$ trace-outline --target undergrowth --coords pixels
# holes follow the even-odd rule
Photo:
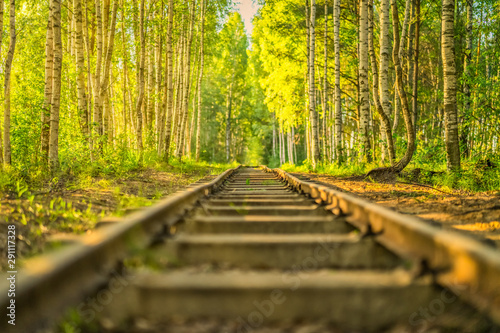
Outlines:
[[[399,180],[403,182],[415,182],[443,188],[470,191],[474,192],[493,191],[500,191],[500,157],[492,157],[485,159],[471,159],[462,161],[462,169],[457,172],[448,172],[445,163],[441,161],[424,160],[414,159],[400,175]],[[319,164],[316,169],[315,173],[341,177],[361,176],[381,165],[374,163],[347,163],[339,165],[336,162],[331,164]],[[287,163],[280,167],[287,172],[313,173],[313,166],[306,160],[303,165],[298,166]]]
[[[51,173],[40,166],[33,166],[27,169],[6,166],[0,170],[0,230],[10,224],[15,224],[19,240],[19,252],[22,257],[28,257],[40,252],[43,248],[48,235],[56,233],[66,233],[81,234],[93,229],[96,223],[104,216],[122,216],[141,207],[150,206],[163,197],[176,191],[180,188],[207,176],[216,175],[238,164],[213,164],[186,159],[180,161],[172,157],[168,164],[157,158],[154,152],[145,152],[142,161],[134,153],[120,152],[107,157],[79,164],[61,163],[61,169],[56,173]],[[0,267],[6,264],[0,259]],[[0,254],[4,249],[0,245]]]

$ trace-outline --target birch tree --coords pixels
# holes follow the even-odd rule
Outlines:
[[[324,41],[324,63],[323,76],[324,74],[323,81],[323,155],[326,160],[327,153],[327,147],[328,137],[326,126],[327,115],[328,109],[328,1],[325,0],[325,4],[324,8],[325,12]]]
[[[48,162],[50,129],[50,116],[52,99],[53,85],[54,55],[54,44],[53,21],[53,0],[50,0],[48,21],[47,26],[45,49],[45,74],[44,97],[44,102],[41,113],[41,153],[44,164]],[[3,15],[0,15],[3,19]]]
[[[16,23],[15,0],[10,0],[9,21],[9,30],[10,38],[9,49],[7,55],[5,67],[4,90],[4,161],[5,164],[11,164],[11,140],[10,136],[11,124],[10,126],[11,118],[11,91],[10,93],[12,64],[14,56],[16,43]]]
[[[309,63],[309,115],[311,120],[312,142],[311,146],[312,152],[312,160],[313,168],[316,169],[317,163],[321,162],[320,161],[320,156],[318,132],[318,115],[316,109],[316,100],[315,77],[315,70],[314,66],[315,56],[315,38],[316,4],[316,0],[311,0],[311,13],[309,25],[310,44]]]
[[[341,0],[334,0],[334,42],[335,64],[335,133],[335,145],[337,161],[338,163],[342,163],[343,158],[342,143],[342,109],[341,100],[340,77],[340,6]]]
[[[360,149],[360,157],[362,161],[371,162],[370,135],[370,106],[369,93],[368,70],[368,57],[369,53],[368,44],[368,0],[360,0],[360,14],[359,29],[360,33],[359,44],[359,82],[360,98],[359,102],[360,106],[359,123]]]
[[[387,149],[383,149],[383,154],[386,150],[389,155],[389,159],[393,164],[395,157],[394,146],[392,137],[388,137],[389,133],[392,135],[390,120],[391,110],[391,97],[389,93],[389,74],[390,52],[390,0],[382,0],[380,4],[380,74],[379,78],[380,94],[380,100],[381,108],[377,108],[385,114],[382,118],[382,140],[387,142]],[[381,159],[384,160],[384,155]]]
[[[73,0],[73,7],[75,11],[75,26],[76,30],[75,33],[76,59],[77,81],[78,105],[78,113],[80,116],[80,125],[84,136],[87,140],[89,137],[89,125],[88,116],[87,97],[85,85],[84,51],[83,42],[83,23],[82,0]]]
[[[191,51],[193,36],[195,13],[195,0],[191,0],[190,4],[189,27],[188,37],[186,41],[185,49],[185,53],[184,80],[184,87],[182,98],[182,115],[179,119],[180,123],[180,127],[178,132],[177,151],[177,156],[179,159],[182,155],[184,146],[184,142],[186,134],[186,128],[188,115],[189,97],[190,93],[191,61]]]
[[[468,138],[470,129],[470,124],[472,110],[471,109],[471,73],[472,55],[473,47],[472,42],[473,34],[472,36],[473,28],[473,0],[466,0],[467,12],[466,35],[466,47],[464,61],[464,73],[465,77],[464,88],[464,112],[463,125],[461,137],[461,147],[462,152],[465,157],[470,157],[469,142]]]
[[[167,83],[165,86],[164,102],[164,106],[167,108],[166,113],[167,117],[165,130],[164,161],[168,162],[171,139],[171,128],[172,122],[174,101],[173,76],[173,59],[172,38],[173,24],[174,4],[173,0],[169,0],[168,7],[168,18],[167,41],[167,55],[166,60],[167,76]]]
[[[415,149],[415,140],[414,129],[412,121],[412,117],[409,109],[407,97],[403,81],[403,72],[401,64],[399,38],[399,17],[397,4],[397,0],[391,0],[393,27],[394,46],[393,49],[393,61],[396,72],[396,86],[403,113],[407,135],[407,148],[405,154],[391,169],[396,173],[401,172],[408,164],[411,160]]]
[[[394,163],[395,156],[389,112],[381,102],[381,96],[379,94],[379,83],[378,70],[374,47],[373,34],[373,0],[369,0],[369,9],[368,7],[369,15],[369,49],[373,80],[372,78],[373,86],[373,98],[375,102],[376,109],[382,120],[382,139],[383,137],[382,162],[384,159],[384,150],[388,151],[390,163]],[[381,71],[385,71],[388,75],[388,62],[385,62],[386,68],[380,68]],[[386,76],[385,86],[388,91],[387,77]],[[383,56],[382,53],[383,48],[381,45],[381,64]],[[387,48],[383,51],[388,52]]]
[[[1,36],[3,36],[3,25],[4,5],[4,0],[0,0],[0,56],[1,54],[2,45],[1,40]],[[0,166],[3,165],[4,160],[3,159],[4,152],[3,145],[2,131],[0,129]]]
[[[59,115],[60,109],[61,87],[62,55],[61,23],[61,0],[52,0],[52,19],[54,42],[53,74],[52,92],[50,122],[49,156],[49,165],[52,170],[56,170],[59,166]]]
[[[447,166],[448,170],[460,170],[460,157],[458,131],[456,89],[457,91],[456,66],[455,60],[454,23],[455,0],[443,0],[442,5],[442,19],[441,50],[443,61],[444,89],[444,107],[445,129],[445,137],[447,161]]]
[[[200,70],[198,80],[198,110],[197,119],[196,142],[196,151],[195,155],[196,157],[196,161],[199,161],[200,157],[201,142],[201,125],[202,103],[202,88],[204,68],[204,37],[205,15],[205,0],[201,0],[201,20],[200,43]]]
[[[142,117],[143,117],[142,110],[144,100],[145,80],[145,47],[146,49],[145,40],[145,27],[144,23],[145,9],[145,0],[141,0],[140,9],[140,28],[139,26],[140,33],[140,51],[139,74],[139,79],[137,85],[139,93],[136,104],[137,126],[137,147],[140,153],[141,158],[142,160],[143,149],[142,128],[143,124]]]

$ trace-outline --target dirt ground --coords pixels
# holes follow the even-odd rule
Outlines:
[[[304,179],[308,178],[341,191],[350,192],[358,196],[405,214],[417,216],[429,223],[441,228],[454,230],[468,235],[500,249],[500,191],[474,193],[455,190],[439,190],[425,185],[400,183],[374,183],[364,180],[359,177],[342,178],[319,174],[308,174],[302,173],[297,175]]]
[[[20,199],[17,193],[0,193],[0,270],[5,269],[7,254],[7,229],[9,224],[14,224],[16,228],[16,242],[17,258],[21,259],[46,251],[47,242],[58,243],[70,240],[76,235],[91,232],[100,219],[110,216],[123,216],[144,206],[148,206],[160,199],[178,191],[198,180],[207,181],[215,176],[211,175],[212,171],[208,169],[185,173],[176,173],[147,169],[135,172],[124,177],[108,179],[100,177],[89,177],[72,190],[71,180],[62,180],[55,186],[51,188],[35,191],[29,194],[25,193]]]

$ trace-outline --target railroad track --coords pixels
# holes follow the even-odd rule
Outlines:
[[[433,228],[413,217],[405,216],[347,194],[338,192],[312,182],[305,182],[279,169],[238,167],[227,171],[208,183],[195,183],[185,191],[168,198],[153,207],[135,213],[120,222],[112,222],[59,251],[29,260],[18,277],[16,297],[16,327],[10,326],[5,319],[0,324],[0,332],[31,332],[52,327],[64,309],[72,307],[82,323],[82,331],[98,322],[98,331],[177,332],[358,332],[424,332],[429,329],[463,332],[496,332],[500,321],[500,256],[498,252],[463,236]],[[4,310],[9,304],[7,293],[9,287],[4,278],[0,285],[0,300]]]

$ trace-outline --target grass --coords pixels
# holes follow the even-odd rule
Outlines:
[[[495,191],[500,192],[500,157],[493,160],[462,160],[462,170],[458,172],[447,172],[445,162],[437,162],[430,160],[423,161],[413,160],[400,176],[399,180],[405,182],[414,182],[442,188],[445,190],[462,190],[474,192]],[[359,176],[364,175],[369,171],[380,166],[374,163],[353,163],[340,165],[334,164],[319,164],[315,173],[341,177]],[[280,167],[287,172],[312,173],[313,169],[311,165],[307,163],[300,166],[292,165],[287,163]],[[373,179],[366,180],[373,182]]]
[[[150,158],[145,158],[142,164],[125,163],[112,166],[108,165],[109,161],[103,159],[86,165],[67,169],[63,168],[57,173],[51,175],[41,169],[22,170],[6,166],[0,173],[0,228],[8,224],[15,224],[19,240],[18,248],[20,256],[26,258],[44,251],[47,238],[50,234],[63,233],[82,234],[91,230],[103,216],[123,216],[132,210],[151,205],[163,197],[174,192],[183,187],[204,177],[216,175],[236,165],[200,163],[187,159],[182,162],[172,159],[169,164]],[[7,264],[0,259],[0,268]]]

